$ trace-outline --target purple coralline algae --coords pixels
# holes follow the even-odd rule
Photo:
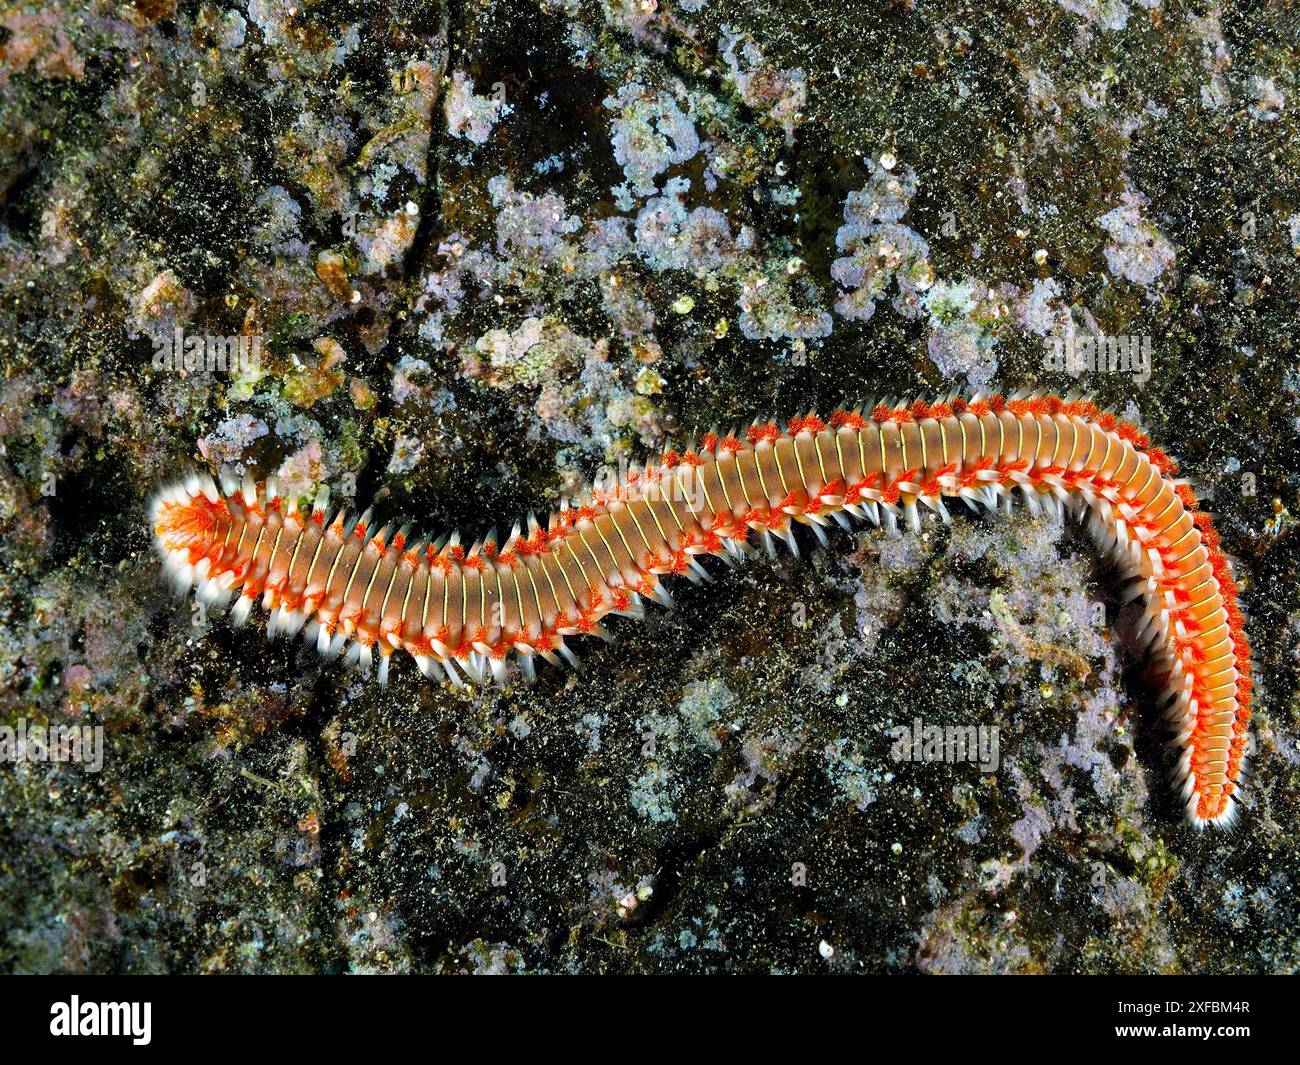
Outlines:
[[[691,186],[687,178],[675,178],[668,181],[663,195],[652,198],[637,214],[635,229],[637,247],[646,263],[655,271],[681,270],[705,273],[720,270],[735,260],[739,253],[752,248],[754,237],[751,231],[744,229],[734,237],[726,216],[714,208],[703,206],[688,211],[682,201]]]
[[[525,270],[531,265],[541,265],[550,261],[570,258],[574,253],[574,245],[564,238],[578,231],[581,225],[579,218],[568,213],[563,199],[551,192],[539,195],[516,191],[507,175],[498,175],[490,180],[487,187],[494,207],[498,208],[496,219],[496,251],[501,255],[518,257]]]
[[[993,330],[1005,312],[997,296],[979,282],[968,279],[957,283],[937,282],[925,293],[922,302],[932,327],[927,348],[930,357],[945,376],[951,378],[964,377],[972,388],[980,389],[991,381],[998,365],[995,349],[996,339]]]
[[[1143,217],[1143,210],[1149,202],[1143,194],[1128,186],[1121,192],[1119,205],[1097,219],[1097,224],[1111,237],[1104,250],[1107,264],[1113,275],[1146,287],[1156,282],[1175,261],[1175,248],[1148,218]]]
[[[844,254],[831,264],[831,275],[842,288],[834,307],[843,317],[864,323],[873,316],[877,302],[887,296],[892,286],[896,286],[895,306],[906,316],[917,315],[919,296],[935,282],[934,272],[928,260],[929,246],[925,240],[901,222],[916,191],[917,181],[913,168],[904,165],[897,174],[876,164],[870,182],[847,195],[843,210],[844,222],[836,234],[836,248]]]
[[[693,158],[700,149],[700,140],[691,121],[681,109],[677,97],[686,91],[678,82],[675,92],[647,87],[637,82],[631,82],[606,99],[603,105],[616,115],[611,121],[611,137],[615,160],[622,168],[627,182],[613,190],[616,200],[628,208],[633,197],[645,198],[656,192],[656,178],[670,167],[684,163]]]
[[[266,422],[248,413],[243,413],[226,418],[213,432],[198,440],[198,450],[203,456],[224,472],[236,472],[242,475],[248,467],[245,462],[249,449],[254,441],[267,435],[270,431]]]
[[[474,82],[462,71],[454,71],[452,81],[446,92],[443,107],[448,129],[452,135],[463,138],[476,145],[481,145],[487,142],[493,128],[503,115],[508,112],[508,105],[500,97],[477,95],[474,91]]]
[[[1275,123],[1286,109],[1287,97],[1277,86],[1273,78],[1256,75],[1250,79],[1250,88],[1255,98],[1250,108],[1250,115],[1258,121]]]
[[[782,129],[787,147],[794,145],[796,127],[803,122],[807,99],[807,83],[803,69],[782,70],[765,59],[756,41],[747,34],[739,33],[730,26],[723,25],[719,48],[728,69],[727,80],[734,85],[744,103],[761,112],[767,120]]]
[[[1108,31],[1121,31],[1127,26],[1130,13],[1128,5],[1124,0],[1056,0],[1060,7],[1073,14],[1078,15],[1097,25],[1100,29]],[[1145,0],[1138,0],[1140,4]]]

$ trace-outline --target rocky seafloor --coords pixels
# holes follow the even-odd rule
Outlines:
[[[1288,4],[1126,0],[817,2],[714,0],[321,0],[0,3],[0,724],[15,736],[0,767],[0,968],[21,972],[1282,972],[1300,969],[1300,607],[1296,513],[1300,486],[1300,21]],[[327,482],[337,498],[474,537],[693,431],[873,398],[1024,387],[1084,391],[1144,426],[1207,494],[1243,589],[1258,677],[1247,807],[1234,831],[1199,834],[1181,820],[1151,680],[1128,645],[1114,577],[1079,530],[1019,510],[1006,521],[967,515],[897,539],[870,529],[674,589],[679,605],[581,646],[582,670],[470,695],[424,681],[404,660],[385,689],[302,646],[231,627],[168,590],[150,546],[147,498],[181,470],[277,476],[294,492]],[[997,729],[996,765],[895,761],[893,728],[915,722]],[[40,760],[32,729],[102,725],[102,764]],[[1126,337],[1129,369],[1061,364],[1057,341]],[[181,358],[192,338],[259,354],[221,370]]]

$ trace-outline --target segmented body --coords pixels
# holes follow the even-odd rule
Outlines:
[[[309,513],[279,496],[273,483],[217,486],[201,476],[160,493],[153,509],[158,546],[184,584],[199,582],[201,596],[217,602],[238,595],[233,614],[242,622],[258,597],[271,615],[269,630],[299,631],[305,624],[322,652],[336,654],[351,640],[350,658],[368,663],[377,652],[383,680],[393,650],[407,650],[427,676],[439,664],[454,683],[506,677],[508,660],[533,676],[533,658],[573,657],[565,639],[578,634],[602,634],[600,620],[609,613],[639,614],[645,597],[669,602],[660,578],[675,573],[699,579],[698,555],[741,556],[752,541],[783,537],[794,547],[792,524],[819,526],[849,516],[919,526],[919,505],[948,518],[945,497],[994,508],[1017,490],[1033,506],[1086,512],[1091,533],[1119,562],[1148,606],[1145,630],[1163,676],[1180,754],[1178,770],[1189,817],[1197,825],[1232,821],[1250,714],[1250,661],[1235,585],[1209,520],[1168,459],[1134,428],[1083,400],[996,397],[839,412],[750,427],[743,437],[711,434],[554,513],[545,527],[531,521],[503,544],[411,543],[405,533],[372,532],[368,518],[329,517],[323,491]]]

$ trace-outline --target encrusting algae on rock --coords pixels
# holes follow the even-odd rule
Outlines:
[[[104,728],[103,763],[3,761],[0,773],[0,969],[47,971],[1285,972],[1300,968],[1300,768],[1295,421],[1300,395],[1290,327],[1300,298],[1294,55],[1279,44],[1276,4],[1186,10],[1134,0],[877,5],[866,22],[806,0],[514,0],[486,5],[58,1],[0,11],[0,728]],[[991,467],[924,476],[938,448],[998,451],[997,424],[967,409],[967,446],[895,403],[853,412],[867,427],[831,426],[829,411],[862,398],[1016,390],[1088,394],[1179,456],[1143,490],[1171,509],[1144,528],[1077,470],[1012,469],[1016,430]],[[230,628],[208,601],[174,601],[147,560],[150,495],[198,465],[244,553],[266,531],[233,598],[267,580],[277,627],[309,626],[298,578],[334,552],[332,632],[391,667],[384,689],[293,641]],[[416,530],[473,529],[536,510],[511,546],[426,541],[309,517],[320,485],[346,513],[404,514]],[[996,759],[896,759],[891,738],[901,726],[918,735],[995,735]],[[1123,530],[1142,580],[1120,584],[1067,513]],[[791,530],[802,558],[757,559],[704,588],[671,578],[774,543]],[[1169,585],[1203,552],[1228,555],[1250,617],[1242,636],[1216,557],[1203,587]],[[886,447],[880,484],[836,481],[840,430],[861,434],[857,467]],[[1240,807],[1234,833],[1198,833],[1180,821],[1188,782],[1196,805]],[[1177,565],[1157,548],[1179,507],[1195,525],[1196,553]],[[664,505],[640,497],[666,475],[706,484],[710,499]],[[1185,663],[1171,757],[1158,719],[1171,684],[1166,648]],[[672,446],[713,425],[741,424],[735,452]],[[1236,678],[1195,657],[1226,619]],[[1025,497],[1008,515],[941,522],[959,498],[984,512]],[[383,655],[408,646],[454,687]],[[561,644],[584,657],[580,673],[542,664]],[[259,358],[222,369],[220,352],[243,341]],[[837,514],[854,527],[810,551]],[[1186,773],[1171,787],[1165,771],[1194,746]],[[1255,702],[1237,771],[1248,682]]]

